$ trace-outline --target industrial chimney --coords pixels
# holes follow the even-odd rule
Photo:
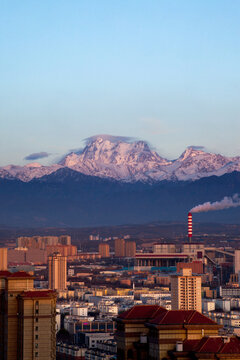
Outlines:
[[[188,238],[190,243],[191,243],[192,237],[192,213],[189,212],[188,215]]]

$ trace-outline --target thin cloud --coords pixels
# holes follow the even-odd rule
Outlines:
[[[195,150],[205,150],[205,147],[204,146],[200,146],[190,145],[192,146],[188,146],[188,148],[191,148]]]
[[[28,155],[23,159],[26,160],[35,160],[45,158],[50,156],[52,154],[45,152],[40,152],[36,153],[33,153]]]
[[[119,142],[119,141],[131,143],[131,142],[136,141],[136,139],[132,137],[122,136],[116,136],[105,134],[99,134],[101,135],[97,135],[86,138],[82,141],[84,141],[86,145],[99,138],[102,138],[104,140],[108,140],[112,142]]]

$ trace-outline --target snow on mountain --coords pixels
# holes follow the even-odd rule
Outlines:
[[[142,181],[154,181],[169,180],[173,181],[182,180],[194,180],[213,175],[218,176],[235,171],[240,171],[240,157],[227,157],[217,154],[208,153],[198,148],[192,147],[188,147],[178,159],[171,161],[161,157],[158,153],[152,150],[146,142],[142,141],[134,141],[128,138],[100,135],[88,139],[85,148],[80,151],[74,151],[64,157],[58,164],[54,164],[50,166],[43,166],[38,163],[33,163],[22,166],[11,165],[0,168],[0,178],[17,178],[26,182],[52,173],[61,168],[66,167],[84,174],[88,175],[114,179],[127,182]]]
[[[131,142],[113,141],[100,136],[88,144],[80,154],[72,153],[68,155],[61,161],[61,165],[83,173],[89,175],[93,175],[103,177],[110,177],[119,180],[131,181],[142,180],[146,180],[149,178],[148,173],[150,171],[156,171],[163,176],[164,172],[161,167],[170,163],[165,159],[161,158],[156,152],[151,151],[147,143],[142,141]]]
[[[203,177],[215,175],[219,176],[230,172],[236,171],[240,171],[240,157],[225,157],[219,154],[208,153],[202,150],[197,150],[192,147],[188,147],[185,151],[177,160],[173,162],[169,169],[171,173],[175,176],[177,180],[195,180],[199,179]]]
[[[51,166],[43,166],[40,164],[36,163],[33,163],[23,166],[10,165],[0,168],[0,177],[3,178],[16,178],[22,181],[27,182],[35,178],[41,178],[42,176],[51,174],[53,172],[57,171],[61,166],[57,164],[55,164]],[[1,170],[7,173],[7,176],[3,176],[1,172]]]

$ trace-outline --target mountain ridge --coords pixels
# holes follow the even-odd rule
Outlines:
[[[225,196],[231,196],[239,192],[240,172],[234,172],[220,176],[205,177],[195,181],[182,181],[174,182],[165,180],[160,182],[148,183],[138,182],[132,183],[120,182],[115,180],[85,175],[67,168],[62,168],[51,174],[44,177],[26,182],[16,179],[11,180],[5,179],[0,179],[0,199],[1,203],[0,212],[1,223],[10,226],[31,226],[35,227],[42,226],[59,226],[68,227],[113,225],[141,223],[146,223],[152,221],[186,221],[186,234],[187,232],[187,212],[194,206],[208,201],[212,202],[221,200]],[[240,223],[240,207],[224,210],[198,214],[194,214],[193,221],[213,222]]]
[[[161,156],[155,151],[151,149],[147,142],[141,140],[135,141],[124,138],[104,135],[89,138],[86,145],[82,150],[73,151],[65,156],[58,163],[47,166],[44,166],[36,162],[27,164],[25,166],[9,165],[4,167],[0,167],[0,178],[13,179],[19,179],[25,182],[51,174],[62,168],[68,168],[86,175],[93,176],[127,182],[156,182],[165,180],[174,181],[194,181],[198,179],[215,175],[218,176],[235,171],[240,171],[240,156],[230,157],[206,152],[199,148],[192,146],[188,147],[176,160],[168,160]]]

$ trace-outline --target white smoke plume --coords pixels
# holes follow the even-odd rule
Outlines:
[[[191,213],[208,212],[208,211],[221,210],[229,208],[236,207],[240,206],[240,198],[238,194],[235,194],[231,197],[225,196],[221,201],[217,201],[212,203],[208,202],[205,203],[192,208],[190,211]]]

